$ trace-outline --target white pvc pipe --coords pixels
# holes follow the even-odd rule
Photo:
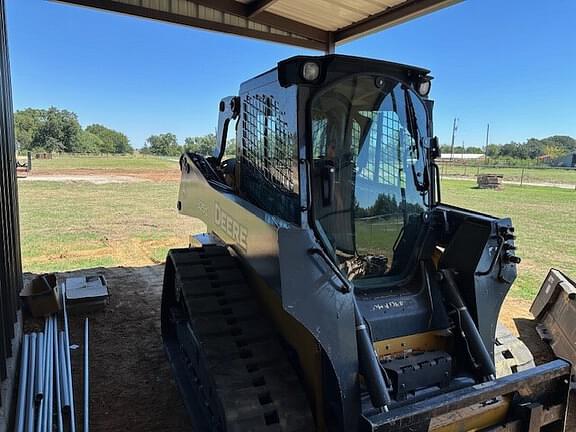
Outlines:
[[[40,401],[38,412],[38,419],[36,425],[36,432],[43,432],[46,430],[47,410],[49,399],[49,387],[50,365],[50,360],[49,356],[51,349],[51,320],[49,316],[46,320],[43,342],[43,349],[44,351],[42,355],[43,360],[42,381],[42,398]]]
[[[43,360],[42,381],[42,399],[40,400],[38,420],[36,426],[36,431],[41,432],[45,431],[46,415],[48,396],[48,391],[49,363],[49,358],[48,354],[51,341],[50,339],[51,327],[51,322],[49,318],[46,321],[43,342],[43,349],[44,351],[42,355]]]
[[[58,334],[58,323],[57,316],[54,317],[53,336],[54,340],[53,349],[55,380],[55,394],[56,404],[57,422],[58,432],[63,432],[62,406],[61,393],[61,381],[60,360],[60,356]]]
[[[36,358],[35,376],[36,374],[35,383],[35,390],[34,399],[37,404],[40,404],[43,398],[44,380],[44,363],[45,357],[44,353],[45,343],[45,333],[40,332],[37,336],[36,343],[37,343],[36,354],[37,360]]]
[[[54,317],[51,315],[50,320],[49,331],[50,343],[48,347],[48,371],[47,398],[45,410],[45,425],[44,430],[47,432],[52,432],[53,418],[53,389],[54,367],[53,347],[54,345],[54,335],[53,331],[54,325]]]
[[[28,378],[27,404],[26,411],[26,432],[34,432],[34,400],[36,368],[37,334],[32,332],[30,342]]]
[[[67,419],[69,419],[70,401],[69,394],[67,365],[66,361],[65,348],[65,336],[64,331],[59,331],[59,342],[60,364],[61,392],[62,390],[62,412],[67,415]]]
[[[76,432],[75,406],[74,401],[73,389],[72,374],[70,354],[69,328],[68,323],[68,318],[66,304],[66,291],[65,284],[63,284],[62,295],[62,300],[64,320],[65,347],[65,351],[68,375],[68,386],[70,401],[70,432]]]

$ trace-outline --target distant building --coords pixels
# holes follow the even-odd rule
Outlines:
[[[556,159],[551,162],[551,165],[559,167],[574,168],[576,168],[576,152],[573,152]]]
[[[461,160],[482,160],[485,158],[485,154],[467,153],[455,153],[451,154],[449,153],[442,153],[440,158],[438,160],[442,161]]]

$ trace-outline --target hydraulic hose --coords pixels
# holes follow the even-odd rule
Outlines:
[[[439,272],[442,276],[445,297],[449,304],[454,307],[459,318],[459,324],[464,337],[469,345],[470,353],[477,368],[483,377],[489,380],[495,379],[495,368],[494,363],[490,355],[483,342],[477,327],[459,292],[458,287],[454,278],[454,274],[452,270],[444,269]]]

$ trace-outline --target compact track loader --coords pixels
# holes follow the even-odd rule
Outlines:
[[[242,84],[239,95],[221,100],[217,147],[213,158],[187,152],[180,160],[182,178],[178,201],[179,212],[205,221],[207,234],[193,237],[189,248],[171,250],[167,256],[162,303],[162,329],[166,350],[193,423],[193,431],[324,431],[337,432],[564,431],[570,364],[561,360],[523,370],[511,365],[512,374],[496,377],[495,350],[508,360],[512,352],[495,346],[497,322],[501,305],[517,273],[512,221],[442,204],[436,159],[440,148],[433,134],[432,101],[428,97],[432,79],[426,69],[380,61],[336,55],[318,57],[299,56],[280,62],[277,67]],[[236,120],[236,158],[224,160],[229,126]]]

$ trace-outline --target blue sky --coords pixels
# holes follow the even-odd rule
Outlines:
[[[55,106],[76,112],[82,124],[100,123],[127,133],[134,147],[140,147],[151,133],[174,132],[182,143],[185,137],[213,132],[216,124],[218,102],[222,96],[235,95],[241,82],[275,65],[279,60],[293,55],[313,52],[285,46],[40,0],[7,0],[9,36],[15,109]],[[501,143],[557,134],[576,136],[576,0],[467,0],[455,6],[339,47],[338,53],[378,58],[430,68],[435,77],[431,95],[436,100],[435,123],[440,142],[450,142],[453,117],[460,117],[456,144],[483,145],[487,122],[491,124],[491,142]]]

